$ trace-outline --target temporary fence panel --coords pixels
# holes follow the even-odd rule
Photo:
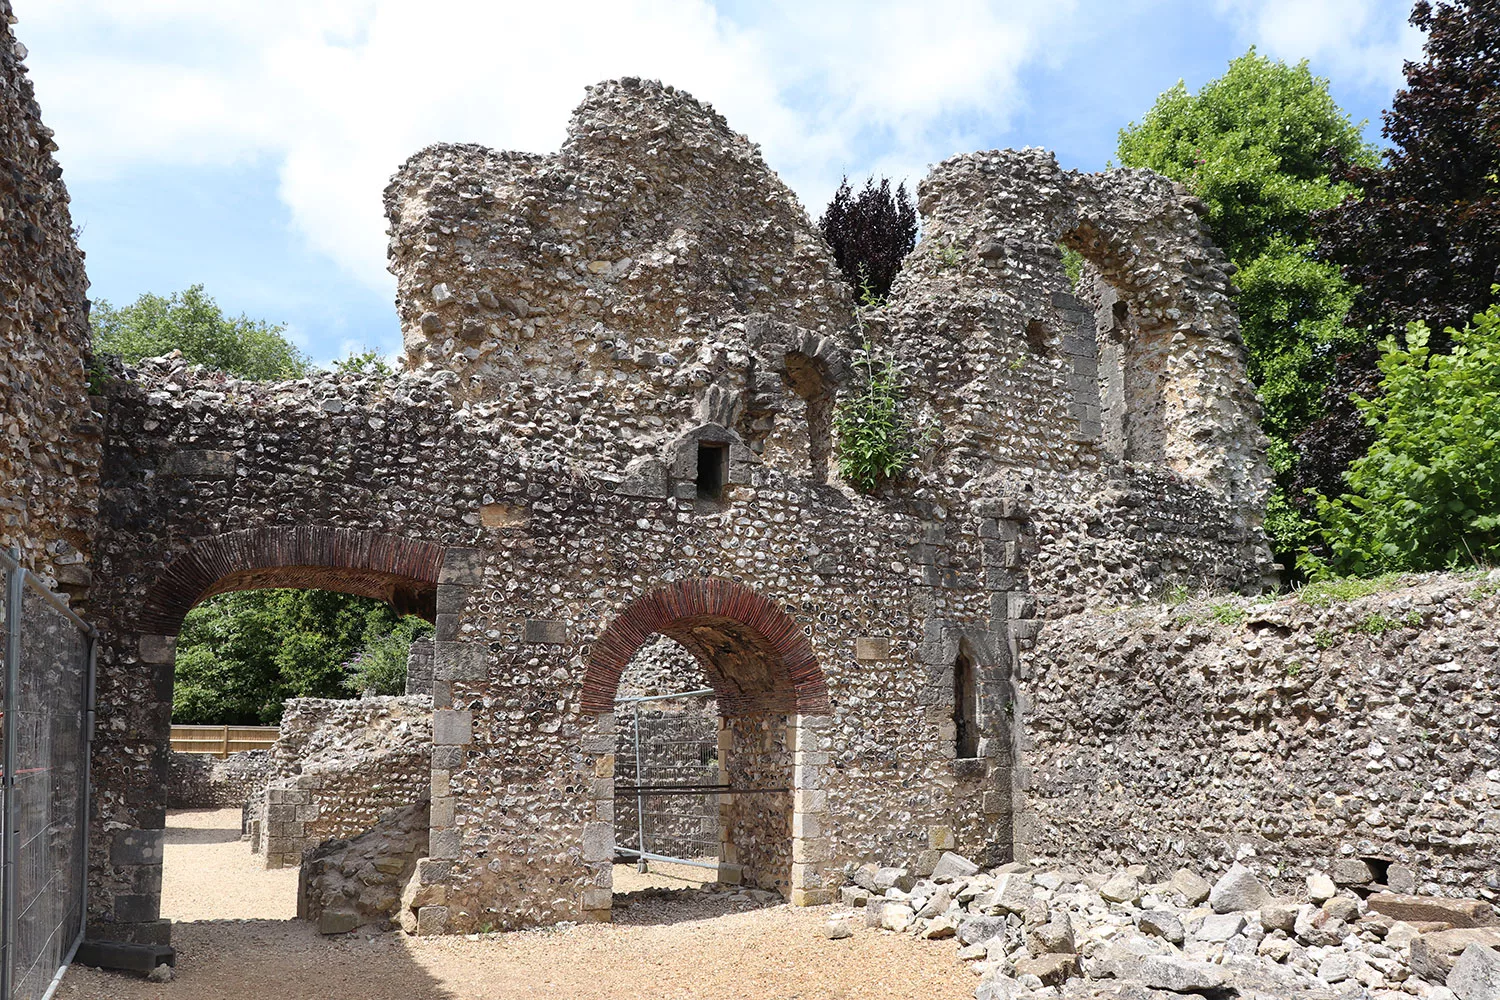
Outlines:
[[[660,861],[717,869],[721,845],[719,814],[720,771],[717,756],[717,712],[705,718],[694,710],[705,696],[713,697],[708,689],[671,695],[620,699],[616,702],[619,721],[628,728],[628,747],[622,747],[616,762],[617,855],[640,862]]]
[[[3,714],[0,718],[3,752],[3,820],[0,826],[0,902],[3,955],[0,959],[0,996],[10,1000],[40,1000],[51,992],[83,933],[86,886],[88,755],[92,721],[94,631],[11,556],[0,555],[6,577]]]
[[[239,726],[210,726],[172,725],[171,730],[171,749],[176,752],[218,755],[223,758],[232,753],[272,748],[279,737],[279,727]]]

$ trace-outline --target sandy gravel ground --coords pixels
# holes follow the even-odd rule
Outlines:
[[[173,815],[167,843],[164,908],[180,921],[174,929],[179,974],[171,984],[153,984],[134,976],[75,967],[66,974],[58,1000],[508,1000],[518,998],[697,1000],[851,1000],[875,997],[897,1000],[971,1000],[978,981],[956,958],[952,942],[927,942],[864,928],[857,920],[854,938],[829,942],[822,932],[831,908],[758,907],[748,894],[668,888],[702,879],[695,869],[655,871],[617,904],[616,923],[475,936],[413,939],[396,932],[323,938],[295,919],[212,919],[258,906],[279,915],[294,911],[295,873],[257,869],[245,843],[200,832],[238,829],[238,813],[223,827],[230,811]]]
[[[298,871],[290,868],[265,870],[262,856],[250,853],[248,841],[240,841],[241,809],[172,811],[168,816],[164,847],[162,915],[176,921],[267,918],[288,919],[295,918]]]

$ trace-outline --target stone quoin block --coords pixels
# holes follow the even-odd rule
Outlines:
[[[566,644],[569,640],[569,633],[567,624],[563,621],[535,619],[529,619],[524,623],[523,636],[523,642],[539,644]]]
[[[471,711],[447,709],[433,712],[433,741],[436,746],[456,746],[467,745],[473,741],[473,719]]]
[[[485,645],[475,642],[434,641],[434,677],[436,681],[474,681],[483,680],[487,673],[490,657],[489,651]]]

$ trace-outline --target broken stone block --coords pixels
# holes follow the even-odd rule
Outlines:
[[[1143,932],[1154,935],[1174,944],[1179,944],[1184,940],[1185,934],[1183,926],[1177,915],[1169,911],[1155,911],[1150,910],[1142,912],[1138,925]]]
[[[1135,903],[1141,898],[1142,892],[1139,880],[1128,873],[1120,872],[1110,877],[1098,890],[1101,897],[1111,902],[1122,903]]]
[[[1344,858],[1334,862],[1329,873],[1333,881],[1340,886],[1364,885],[1374,881],[1373,872],[1365,861],[1355,858]]]
[[[1500,948],[1500,928],[1494,927],[1452,929],[1421,934],[1412,941],[1410,963],[1413,974],[1432,983],[1444,985],[1460,954],[1473,943],[1493,949]]]
[[[1469,943],[1460,955],[1446,979],[1446,985],[1459,1000],[1500,1000],[1500,952],[1478,943]]]
[[[1168,888],[1184,898],[1188,905],[1196,906],[1208,899],[1212,887],[1207,881],[1195,873],[1185,868],[1181,868],[1175,872],[1168,884]]]
[[[1323,873],[1311,873],[1306,879],[1308,897],[1313,903],[1320,904],[1333,897],[1337,892],[1337,888],[1333,880],[1327,875]]]
[[[1257,910],[1271,899],[1270,893],[1249,869],[1236,863],[1213,886],[1208,897],[1208,902],[1215,912],[1221,914],[1240,911]]]
[[[968,877],[978,873],[980,869],[978,865],[961,856],[945,850],[933,870],[930,877],[935,881],[952,880]]]
[[[1370,909],[1395,919],[1410,922],[1445,922],[1457,928],[1493,926],[1499,923],[1490,904],[1482,900],[1424,896],[1383,892],[1370,895],[1366,901]]]
[[[847,939],[853,936],[853,927],[847,918],[840,917],[828,920],[825,926],[825,936],[831,940]]]
[[[1080,975],[1078,955],[1061,954],[1048,954],[1020,959],[1014,963],[1017,976],[1034,975],[1046,986],[1059,986],[1071,977]]]

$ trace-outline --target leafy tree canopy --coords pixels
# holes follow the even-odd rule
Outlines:
[[[1357,194],[1356,186],[1333,177],[1336,162],[1374,164],[1375,153],[1330,95],[1327,81],[1312,74],[1305,62],[1294,66],[1258,55],[1253,49],[1230,63],[1227,73],[1191,94],[1181,82],[1161,96],[1143,119],[1120,131],[1118,157],[1125,166],[1150,168],[1187,185],[1206,205],[1214,237],[1238,269],[1235,278],[1250,375],[1261,391],[1273,465],[1280,487],[1272,499],[1267,525],[1283,553],[1302,544],[1313,526],[1287,499],[1297,460],[1293,439],[1319,415],[1323,390],[1332,375],[1334,357],[1350,336],[1342,323],[1355,291],[1333,265],[1316,258],[1310,212],[1332,207]]]
[[[1375,340],[1401,333],[1411,321],[1431,324],[1431,350],[1446,349],[1446,328],[1460,325],[1494,301],[1492,286],[1500,277],[1500,11],[1498,0],[1461,0],[1434,4],[1421,0],[1414,5],[1410,23],[1427,32],[1424,60],[1405,65],[1406,84],[1384,116],[1383,134],[1390,143],[1383,168],[1357,159],[1341,164],[1337,176],[1363,190],[1362,200],[1349,199],[1315,217],[1320,253],[1358,287],[1348,322],[1362,331],[1363,344],[1341,355],[1323,400],[1320,418],[1296,439],[1299,464],[1293,487],[1296,494],[1338,495],[1343,489],[1343,472],[1371,443],[1370,430],[1352,396],[1370,397],[1381,380]]]
[[[1342,166],[1340,176],[1364,191],[1363,199],[1344,202],[1317,219],[1321,250],[1360,288],[1350,319],[1357,325],[1372,327],[1377,336],[1399,333],[1408,322],[1423,321],[1438,329],[1460,325],[1494,301],[1491,288],[1500,278],[1500,58],[1500,1],[1462,0],[1434,4],[1421,0],[1415,4],[1410,22],[1427,33],[1424,61],[1405,64],[1406,87],[1396,93],[1391,109],[1384,113],[1383,136],[1392,143],[1382,168],[1356,159]]]
[[[1331,554],[1329,561],[1306,556],[1303,567],[1319,574],[1330,571],[1363,574],[1383,571],[1433,569],[1500,561],[1500,304],[1494,304],[1461,330],[1447,330],[1452,351],[1438,354],[1428,345],[1432,334],[1421,322],[1410,325],[1403,347],[1390,337],[1381,345],[1379,394],[1357,403],[1375,438],[1367,453],[1353,461],[1345,475],[1349,492],[1319,505]]]
[[[204,602],[189,612],[178,639],[173,711],[174,722],[209,724],[275,724],[280,720],[283,700],[293,697],[346,697],[366,688],[352,662],[366,646],[390,647],[393,634],[408,644],[413,636],[425,633],[431,627],[420,619],[400,617],[384,602],[326,591],[282,589],[228,593]],[[387,660],[399,660],[399,682],[389,662],[376,693],[392,693],[405,683],[405,647],[397,655],[389,649]]]
[[[310,360],[284,337],[284,327],[249,318],[228,318],[200,283],[168,298],[148,293],[140,296],[133,304],[118,308],[103,300],[94,302],[91,312],[95,351],[120,355],[128,362],[167,354],[178,349],[189,362],[208,365],[247,379],[271,380],[301,377],[310,369]]]
[[[856,196],[845,177],[819,221],[819,227],[834,253],[836,263],[865,306],[877,304],[887,297],[902,262],[915,246],[918,227],[916,211],[902,183],[893,194],[887,178],[882,178],[877,186],[873,177],[867,179],[863,188]]]

